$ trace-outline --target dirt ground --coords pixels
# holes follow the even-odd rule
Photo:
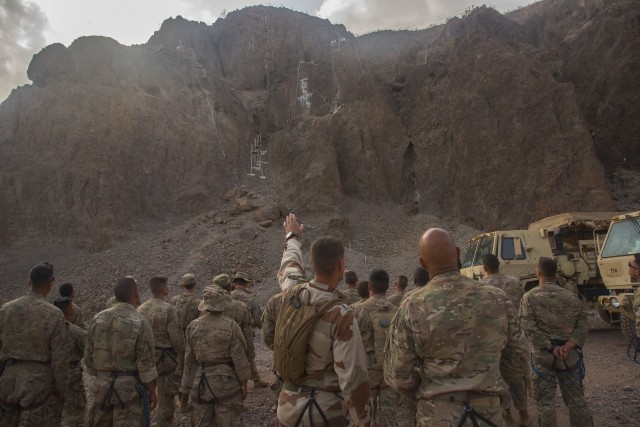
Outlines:
[[[85,311],[87,318],[100,311],[111,294],[112,285],[118,277],[131,274],[145,284],[151,275],[166,274],[174,285],[184,273],[191,272],[198,278],[200,292],[216,274],[247,270],[257,281],[254,289],[263,308],[269,297],[279,291],[275,279],[283,247],[283,232],[279,226],[260,228],[250,214],[231,216],[223,206],[220,210],[199,215],[186,222],[167,223],[160,228],[119,243],[108,250],[95,252],[74,248],[67,245],[48,242],[35,246],[0,248],[0,298],[12,299],[26,293],[28,268],[42,260],[52,261],[56,268],[57,286],[69,280],[75,284],[77,302]],[[454,218],[439,218],[422,213],[408,217],[398,205],[370,205],[353,201],[348,212],[328,216],[323,214],[305,215],[303,220],[307,228],[303,252],[308,256],[309,242],[321,234],[340,234],[345,241],[347,266],[363,277],[373,268],[386,268],[393,279],[399,274],[411,276],[417,262],[416,245],[420,233],[429,227],[438,226],[450,230],[460,246],[479,232]],[[592,314],[592,327],[585,349],[587,375],[585,381],[586,395],[598,427],[640,426],[640,366],[627,360],[627,343],[618,329],[604,324],[597,315]],[[273,392],[267,388],[250,389],[243,420],[246,426],[263,426],[272,416]],[[264,378],[271,380],[271,353],[260,340],[260,333],[256,330],[256,363]],[[568,412],[558,396],[559,426],[569,426]],[[188,416],[177,413],[175,426],[189,426]],[[401,403],[398,407],[398,420],[407,422],[406,409]],[[530,398],[530,411],[534,420],[536,412],[534,401]],[[49,299],[54,299],[58,289],[52,289]],[[180,292],[180,288],[174,286],[170,296]],[[147,290],[143,288],[143,300],[149,297]]]

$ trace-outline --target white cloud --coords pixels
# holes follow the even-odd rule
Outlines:
[[[478,6],[483,4],[477,1],[463,0],[324,0],[316,13],[320,17],[328,19],[334,23],[344,24],[349,31],[358,34],[366,33],[381,29],[404,29],[425,28],[431,25],[440,24],[448,18],[463,14],[466,9],[474,5]],[[535,2],[533,0],[499,0],[494,4],[486,4],[502,11]]]
[[[37,5],[29,1],[21,0],[2,0],[0,4],[0,101],[4,100],[16,86],[29,83],[26,71],[32,55],[45,46],[45,38],[44,33],[47,28],[47,18]]]

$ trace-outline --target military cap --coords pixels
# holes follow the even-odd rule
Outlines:
[[[221,288],[218,286],[207,286],[203,291],[203,298],[198,307],[199,311],[222,312],[230,304],[231,300],[231,296]]]
[[[227,289],[229,286],[231,282],[229,275],[225,274],[221,274],[213,278],[213,284],[223,289]]]
[[[250,275],[244,272],[238,272],[234,275],[233,280],[233,281],[240,280],[247,282],[250,282],[251,280]]]
[[[180,286],[186,286],[195,285],[196,283],[196,279],[194,275],[189,273],[190,274],[185,274],[182,278],[180,282]]]

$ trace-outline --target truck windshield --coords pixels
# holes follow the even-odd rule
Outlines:
[[[481,240],[475,257],[473,262],[473,266],[482,265],[482,258],[484,255],[492,253],[494,237],[492,236],[483,236]]]
[[[602,253],[602,258],[631,255],[640,252],[640,225],[637,219],[633,218],[626,221],[613,224],[610,229]]]
[[[525,260],[526,256],[524,246],[521,239],[517,239],[517,240],[513,237],[502,237],[501,252],[501,258],[504,260]],[[516,251],[516,242],[520,247]]]
[[[473,262],[473,257],[474,255],[479,242],[478,240],[471,241],[466,252],[462,263],[462,267],[464,268],[471,267],[471,266]]]

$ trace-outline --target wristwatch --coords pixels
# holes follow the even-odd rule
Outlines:
[[[292,231],[291,231],[287,233],[285,238],[286,240],[287,241],[292,238],[297,238],[298,236],[297,234]]]

